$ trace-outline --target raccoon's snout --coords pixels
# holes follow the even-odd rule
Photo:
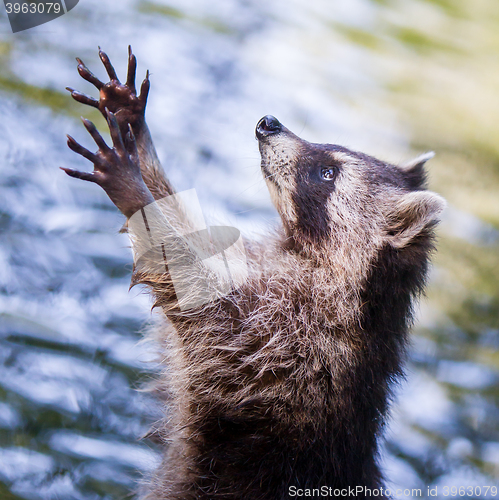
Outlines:
[[[280,122],[276,118],[271,115],[267,115],[260,120],[257,124],[256,129],[256,136],[259,141],[270,135],[276,134],[282,131],[282,126]]]

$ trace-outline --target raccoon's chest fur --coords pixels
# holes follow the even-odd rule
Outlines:
[[[250,276],[246,285],[214,306],[205,309],[202,321],[175,321],[175,329],[170,331],[173,338],[182,340],[175,348],[176,401],[182,400],[182,416],[165,429],[165,439],[179,447],[189,470],[195,471],[195,498],[288,498],[288,486],[315,488],[323,484],[333,487],[344,487],[359,484],[373,488],[380,484],[381,476],[375,463],[376,443],[383,422],[390,381],[400,370],[400,358],[405,338],[406,320],[397,325],[399,335],[395,338],[389,333],[391,323],[383,322],[377,313],[371,316],[368,310],[372,301],[383,300],[376,286],[363,293],[342,289],[329,266],[318,269],[283,252],[279,258],[268,259],[263,274]],[[337,313],[346,307],[345,302],[352,306],[344,319]],[[372,272],[368,279],[373,284],[384,277]],[[401,311],[407,317],[407,302]],[[379,328],[387,330],[380,338]]]

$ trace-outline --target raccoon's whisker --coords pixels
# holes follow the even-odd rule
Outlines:
[[[262,178],[265,180],[269,179],[274,176],[275,176],[275,173],[270,173]]]
[[[257,210],[256,206],[255,208],[253,208],[245,210],[240,211],[233,213],[236,215],[238,215],[246,213]]]
[[[254,183],[250,185],[245,189],[239,192],[239,196],[240,195],[255,187],[256,186],[260,185],[260,187],[258,189],[259,192],[265,185],[264,183],[261,183],[261,180],[259,180]],[[267,174],[269,175],[263,177],[263,180],[265,180],[269,178],[274,175],[276,174],[274,173],[270,174]]]
[[[236,160],[239,161],[251,160],[253,162],[257,160],[258,164],[257,168],[259,168],[259,158],[251,157],[237,157],[239,158],[234,158],[234,161],[230,160],[227,164],[227,165],[232,166],[233,165],[238,167],[236,168],[240,170],[243,169],[253,169],[255,168],[254,164],[243,166],[239,165],[241,164],[236,163]]]

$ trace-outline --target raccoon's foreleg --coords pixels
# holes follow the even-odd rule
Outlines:
[[[103,188],[111,200],[125,216],[129,218],[144,207],[154,202],[153,196],[143,180],[140,167],[139,154],[132,126],[128,125],[129,130],[123,139],[115,114],[106,109],[106,115],[113,144],[112,149],[107,145],[97,130],[94,124],[88,120],[82,119],[85,126],[99,148],[94,154],[79,144],[72,137],[68,135],[68,147],[94,164],[94,172],[83,172],[67,168],[61,168],[70,176],[95,183]]]
[[[129,45],[128,70],[126,83],[122,84],[119,80],[108,56],[99,47],[99,56],[105,67],[110,79],[108,83],[102,82],[94,75],[90,71],[81,60],[77,58],[79,75],[98,89],[100,95],[99,100],[68,87],[73,98],[79,102],[99,109],[107,120],[106,110],[111,111],[115,116],[123,138],[127,135],[130,124],[136,139],[136,144],[140,162],[140,167],[144,182],[155,199],[160,199],[174,193],[174,189],[166,177],[157,155],[149,130],[145,121],[145,108],[150,87],[149,72],[147,72],[138,96],[136,91],[135,82],[137,61]]]
[[[112,112],[105,110],[113,144],[112,148],[107,145],[92,122],[83,118],[84,125],[98,146],[98,152],[92,153],[68,135],[68,146],[75,152],[92,162],[94,166],[93,172],[84,172],[67,168],[61,168],[70,176],[95,183],[103,188],[111,200],[128,219],[130,232],[135,256],[134,283],[144,283],[151,287],[157,299],[157,304],[163,306],[166,312],[173,309],[188,310],[216,301],[220,296],[229,292],[233,285],[230,277],[220,270],[216,262],[206,266],[203,256],[214,254],[213,243],[207,230],[190,232],[189,222],[181,200],[173,196],[161,201],[155,201],[142,176],[137,145],[132,127],[129,123],[127,134],[123,137],[116,117]]]
[[[129,48],[127,83],[121,84],[107,55],[99,49],[99,55],[111,80],[106,85],[90,72],[81,60],[77,58],[79,74],[98,89],[100,94],[99,100],[70,88],[71,95],[77,101],[99,109],[108,122],[114,147],[108,147],[92,123],[86,119],[82,121],[100,149],[94,154],[69,137],[68,144],[71,149],[94,163],[94,171],[90,173],[63,168],[68,175],[97,183],[105,190],[111,200],[128,219],[127,224],[134,250],[135,262],[133,283],[144,283],[151,287],[157,302],[167,312],[173,309],[188,310],[213,302],[230,292],[240,277],[232,276],[235,262],[245,262],[241,255],[242,243],[236,249],[236,255],[231,255],[231,274],[227,268],[228,264],[220,254],[218,247],[235,238],[230,228],[222,228],[222,233],[214,228],[211,235],[207,229],[200,228],[198,219],[191,220],[190,210],[195,201],[180,194],[173,196],[174,190],[164,174],[156,153],[145,119],[145,110],[150,84],[147,73],[138,96],[135,87],[136,59]]]

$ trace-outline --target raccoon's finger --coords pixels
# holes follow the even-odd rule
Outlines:
[[[136,90],[135,83],[136,75],[137,61],[135,56],[132,52],[131,46],[129,44],[128,49],[129,56],[128,63],[128,69],[126,85],[131,91],[134,94],[136,94]]]
[[[68,140],[67,141],[68,147],[73,151],[82,156],[90,161],[95,164],[99,164],[100,162],[99,157],[82,146],[73,138],[69,135],[67,135]]]
[[[141,88],[139,99],[142,103],[145,106],[147,102],[148,95],[150,87],[149,72],[149,70],[147,70],[145,79],[142,83]]]
[[[77,69],[81,77],[87,81],[92,84],[98,89],[100,90],[104,85],[104,83],[99,80],[84,64],[81,59],[77,58],[76,59],[78,63]]]
[[[92,137],[96,143],[98,147],[102,152],[106,152],[111,151],[102,137],[97,130],[94,124],[89,120],[82,117],[82,121],[85,127]]]
[[[125,147],[123,141],[120,129],[116,118],[114,114],[106,108],[106,114],[112,140],[114,148],[119,152],[125,151]]]
[[[97,178],[93,172],[83,172],[67,168],[61,167],[59,168],[62,170],[68,175],[72,177],[92,182],[98,183],[99,179]]]
[[[69,87],[65,88],[70,92],[72,97],[77,101],[84,104],[97,108],[99,107],[99,101],[92,97],[75,90]]]
[[[125,138],[126,144],[126,148],[133,162],[139,164],[139,155],[137,146],[135,136],[133,132],[131,124],[128,124],[128,132]]]
[[[110,79],[119,82],[119,80],[117,76],[114,68],[111,63],[109,58],[106,53],[103,52],[99,46],[99,56],[106,69],[107,72]]]

